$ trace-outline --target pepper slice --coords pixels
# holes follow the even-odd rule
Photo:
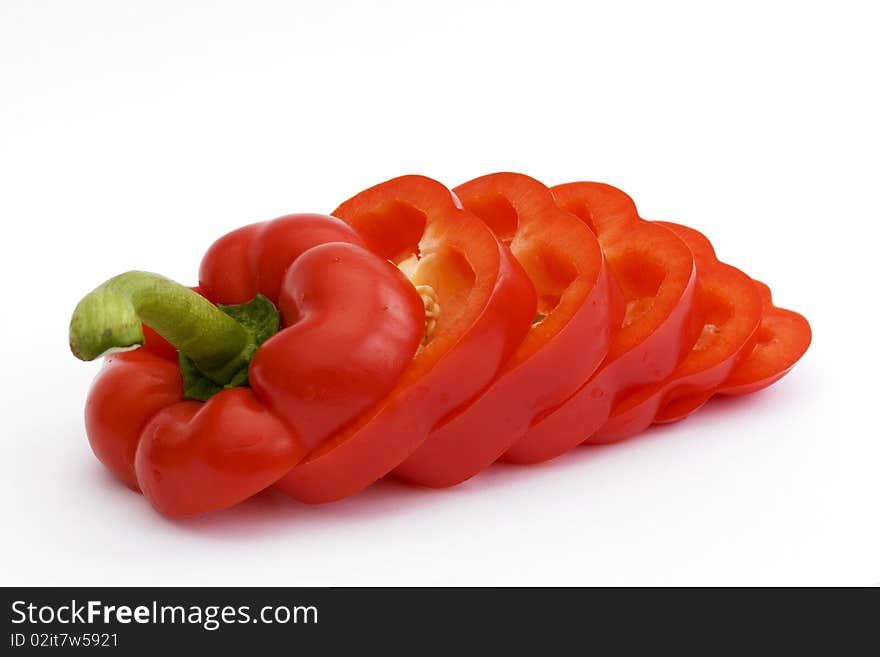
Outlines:
[[[623,439],[641,431],[657,420],[661,410],[664,418],[674,414],[682,417],[696,409],[715,392],[751,351],[757,339],[757,331],[761,318],[762,306],[760,294],[748,276],[739,270],[718,260],[710,241],[696,230],[674,223],[656,222],[672,231],[687,244],[695,258],[698,284],[698,308],[702,315],[703,327],[699,338],[691,350],[670,376],[662,382],[643,387],[616,404],[607,422],[591,439],[591,443],[608,443]]]
[[[296,215],[238,230],[215,243],[203,261],[200,291],[218,301],[237,305],[217,307],[202,295],[154,274],[133,271],[108,281],[80,302],[71,321],[71,347],[75,355],[89,361],[112,349],[144,347],[111,356],[92,387],[85,407],[88,438],[98,458],[129,487],[141,490],[157,510],[168,515],[194,514],[226,508],[270,486],[302,459],[321,439],[374,404],[392,388],[419,346],[424,330],[424,307],[418,294],[397,268],[365,249],[356,233],[335,217],[315,215]],[[274,297],[284,324],[278,332],[279,313],[263,295],[241,306],[236,303],[264,291]]]
[[[551,187],[557,205],[580,217],[596,234],[614,278],[622,293],[626,304],[625,316],[614,336],[607,356],[597,372],[567,400],[538,419],[523,438],[504,454],[503,460],[518,463],[534,463],[555,457],[590,438],[607,420],[615,403],[639,387],[660,381],[670,375],[696,340],[699,328],[695,319],[696,273],[694,259],[686,244],[667,228],[640,219],[633,201],[619,189],[599,183],[580,182]]]
[[[810,345],[811,331],[808,321],[796,312],[774,306],[770,289],[762,282],[750,279],[762,303],[761,319],[753,341],[753,345],[719,388],[711,392],[679,398],[668,403],[658,412],[655,423],[668,423],[681,420],[707,402],[713,394],[732,395],[744,395],[763,389],[776,382],[791,370]]]
[[[741,364],[736,367],[718,391],[719,394],[730,395],[748,394],[765,388],[777,381],[790,371],[807,350],[811,342],[811,328],[806,319],[798,313],[773,305],[770,287],[759,281],[753,280],[761,296],[763,307],[763,313],[757,336],[757,341],[752,351]]]
[[[342,204],[333,214],[354,227],[374,252],[410,271],[411,281],[421,287],[430,308],[438,312],[434,324],[429,324],[425,342],[393,390],[373,408],[317,448],[275,486],[305,503],[319,503],[337,500],[357,492],[388,473],[416,451],[436,424],[469,402],[488,385],[525,336],[536,313],[535,291],[521,267],[481,220],[462,208],[456,197],[440,183],[422,176],[405,176],[371,187]]]
[[[469,181],[453,190],[466,209],[480,217],[509,249],[527,273],[538,294],[537,319],[489,388],[457,415],[435,428],[416,451],[393,472],[397,477],[433,487],[449,487],[470,478],[494,462],[527,431],[532,421],[542,412],[564,401],[587,380],[606,356],[613,327],[622,320],[623,304],[612,302],[610,277],[596,237],[580,219],[558,208],[548,187],[534,179],[517,173],[495,173]]]

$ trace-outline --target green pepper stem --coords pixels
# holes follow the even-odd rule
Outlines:
[[[71,317],[69,338],[71,351],[80,360],[93,360],[110,351],[134,348],[144,343],[142,324],[147,324],[193,362],[204,375],[218,384],[225,385],[238,372],[247,367],[256,347],[253,336],[238,322],[199,294],[173,281],[154,273],[130,271],[109,279],[81,300]]]

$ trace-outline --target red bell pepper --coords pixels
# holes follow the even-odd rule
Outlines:
[[[339,206],[335,215],[294,215],[236,230],[214,243],[201,263],[199,288],[188,289],[153,273],[128,272],[107,281],[79,302],[70,323],[70,350],[85,361],[110,353],[88,396],[85,416],[89,441],[98,458],[123,482],[142,493],[162,514],[184,515],[226,508],[272,485],[306,503],[327,502],[355,493],[387,473],[430,486],[448,486],[467,479],[498,458],[523,464],[549,459],[582,442],[616,441],[652,423],[680,420],[715,394],[743,394],[764,388],[787,373],[810,345],[810,326],[799,314],[773,306],[769,288],[717,260],[708,239],[685,226],[640,220],[631,199],[618,189],[596,183],[574,183],[549,189],[527,176],[505,173],[478,178],[451,191],[427,177],[404,176],[366,190]]]
[[[491,381],[525,336],[535,315],[536,303],[534,288],[517,262],[483,222],[463,208],[451,192],[435,180],[419,176],[402,176],[371,188],[346,201],[333,213],[355,228],[374,252],[401,265],[424,295],[430,310],[439,310],[434,324],[429,324],[424,343],[394,389],[375,406],[317,448],[277,484],[278,489],[309,503],[333,501],[357,492],[391,471],[416,451],[436,424],[472,400]]]
[[[759,291],[763,306],[763,312],[757,335],[757,342],[749,355],[733,371],[717,392],[721,395],[739,395],[751,393],[765,388],[777,381],[790,371],[807,350],[811,342],[811,329],[806,319],[798,313],[773,305],[770,287],[755,279],[753,282]]]
[[[357,234],[339,220],[329,216],[299,215],[240,229],[220,240],[209,250],[201,269],[201,292],[215,300],[236,304],[217,307],[202,295],[154,274],[130,271],[107,282],[80,301],[70,323],[71,350],[86,361],[116,349],[145,348],[112,355],[94,383],[86,405],[86,425],[90,442],[98,458],[127,485],[140,490],[159,511],[169,515],[200,513],[230,506],[271,485],[305,456],[324,437],[364,411],[391,390],[421,343],[425,319],[421,297],[398,269],[366,250]]]
[[[696,340],[698,331],[694,310],[696,283],[694,258],[686,244],[667,228],[640,219],[631,198],[618,189],[604,184],[581,182],[552,187],[557,205],[583,219],[596,233],[608,264],[625,300],[627,313],[612,340],[609,352],[596,374],[567,400],[538,419],[525,436],[504,453],[503,460],[519,463],[533,463],[553,458],[590,438],[607,420],[615,403],[638,388],[664,379],[671,374]]]
[[[638,433],[657,420],[661,410],[666,418],[674,414],[682,417],[696,409],[715,392],[750,352],[756,341],[762,306],[759,293],[749,277],[739,270],[719,261],[709,240],[698,231],[674,223],[656,222],[672,231],[687,244],[695,258],[698,288],[698,309],[702,316],[702,332],[694,346],[672,374],[663,381],[640,388],[616,404],[608,420],[591,439],[591,443],[614,442]]]
[[[463,410],[433,430],[423,444],[394,471],[395,475],[414,482],[435,487],[451,486],[468,479],[493,463],[521,436],[540,413],[564,401],[588,379],[607,353],[613,326],[619,325],[623,312],[623,303],[612,304],[610,278],[596,237],[581,220],[556,206],[550,190],[535,179],[516,173],[496,173],[473,180],[453,189],[465,208],[480,217],[509,249],[526,271],[538,294],[538,319],[490,386]]]

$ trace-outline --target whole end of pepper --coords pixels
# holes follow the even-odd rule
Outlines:
[[[107,293],[100,288],[80,301],[75,310],[70,321],[69,334],[69,343],[72,354],[81,360],[90,361],[110,352],[135,348],[144,343],[142,323],[130,301],[117,295]]]

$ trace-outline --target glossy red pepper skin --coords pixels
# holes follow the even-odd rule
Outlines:
[[[364,243],[350,227],[328,215],[314,214],[294,214],[263,222],[248,225],[230,232],[214,242],[203,257],[199,272],[200,287],[205,296],[218,303],[239,304],[247,302],[261,292],[277,305],[283,277],[290,266],[302,253],[318,245],[330,243],[346,243],[363,247]]]
[[[135,455],[143,428],[160,410],[183,399],[182,382],[176,350],[154,333],[145,331],[145,345],[138,350],[110,355],[92,384],[86,401],[85,412],[86,433],[91,447],[96,456],[115,477],[133,490],[140,491],[135,470]]]
[[[141,431],[135,459],[135,468],[140,489],[158,511],[167,515],[187,515],[219,510],[236,504],[271,485],[305,456],[309,448],[297,437],[296,432],[265,406],[250,388],[237,387],[221,391],[205,402],[181,401],[161,408]]]
[[[765,388],[777,381],[790,371],[807,350],[811,342],[811,327],[803,316],[793,311],[778,307],[773,304],[770,288],[760,281],[753,280],[762,299],[762,315],[755,346],[745,359],[737,366],[719,389],[717,393],[727,395],[739,395],[752,393]]]
[[[421,341],[424,323],[424,306],[416,291],[394,267],[361,247],[342,243],[317,245],[300,255],[287,271],[279,296],[279,307],[285,329],[268,339],[255,354],[249,370],[250,385],[269,408],[297,430],[299,437],[310,449],[371,407],[392,389],[401,373],[407,368]]]
[[[419,346],[424,319],[423,304],[411,284],[390,264],[374,257],[351,227],[331,216],[302,214],[244,227],[217,240],[204,256],[200,269],[200,286],[212,300],[229,305],[261,293],[278,305],[285,328],[260,347],[249,369],[250,384],[271,409],[297,429],[297,434],[310,449],[373,405],[389,391]]]
[[[176,351],[151,331],[145,331],[146,344],[140,350],[112,355],[92,387],[86,407],[87,432],[95,454],[126,484],[141,491],[159,511],[170,516],[200,513],[228,507],[268,487],[294,467],[323,437],[362,412],[393,387],[418,347],[424,330],[424,307],[416,291],[396,267],[368,252],[355,233],[333,216],[296,215],[238,230],[213,244],[201,266],[201,292],[217,303],[239,303],[260,291],[280,305],[284,327],[257,350],[249,370],[252,387],[223,390],[204,403],[184,400]]]
[[[435,487],[452,486],[474,476],[497,459],[526,432],[538,414],[564,401],[586,381],[607,354],[613,326],[621,322],[622,304],[613,304],[610,278],[596,237],[581,220],[557,207],[549,189],[535,179],[516,173],[496,173],[467,182],[453,190],[466,209],[480,217],[509,249],[526,271],[538,294],[538,311],[544,318],[533,326],[492,383],[482,394],[463,410],[434,429],[423,444],[393,472],[396,476],[420,484]]]
[[[695,258],[698,288],[697,310],[702,314],[702,328],[700,337],[672,374],[663,381],[640,388],[616,404],[608,420],[591,439],[591,443],[608,443],[618,441],[640,432],[659,419],[676,415],[678,419],[695,410],[716,391],[751,351],[755,343],[762,310],[761,298],[750,278],[740,270],[719,261],[709,240],[696,230],[672,223],[656,222],[672,231],[687,244]]]
[[[462,208],[455,196],[439,182],[420,176],[404,176],[370,188],[342,204],[333,214],[350,224],[379,256],[401,263],[417,253],[419,257],[413,283],[430,286],[437,294],[441,310],[436,328],[391,392],[365,414],[314,450],[276,485],[281,490],[304,502],[319,503],[337,500],[357,492],[396,468],[420,446],[434,425],[468,403],[489,384],[525,336],[535,315],[535,291],[521,267],[481,220]]]
[[[583,219],[596,233],[614,278],[626,302],[626,314],[612,340],[608,355],[594,376],[567,400],[538,419],[524,436],[505,453],[503,460],[518,463],[540,462],[559,455],[592,437],[608,419],[615,403],[639,387],[661,381],[671,373],[696,341],[699,328],[695,320],[696,274],[693,256],[687,246],[670,230],[639,218],[633,201],[619,189],[599,183],[572,183],[551,188],[558,206]]]

